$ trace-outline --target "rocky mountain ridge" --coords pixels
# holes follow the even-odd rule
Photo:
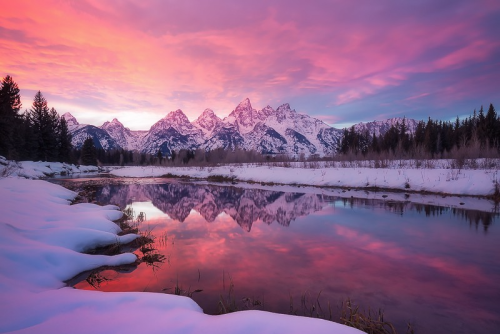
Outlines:
[[[284,154],[293,155],[304,154],[308,156],[314,154],[321,156],[330,155],[335,153],[343,135],[343,131],[332,127],[320,120],[305,114],[297,113],[287,102],[275,109],[269,106],[259,110],[253,108],[248,98],[240,103],[227,117],[221,119],[211,109],[207,109],[192,123],[181,110],[172,111],[156,123],[147,131],[133,131],[127,128],[116,118],[98,127],[80,124],[69,112],[63,115],[73,136],[72,144],[79,149],[87,137],[92,137],[97,148],[110,149],[120,148],[154,154],[160,151],[165,156],[170,156],[173,151],[184,149],[192,150],[199,149],[212,150],[220,148],[233,150],[237,147],[247,150],[254,150],[264,154]],[[385,133],[392,125],[403,121],[399,118],[355,124],[356,131],[366,131],[377,135]],[[405,121],[409,131],[414,132],[417,121],[409,119]]]

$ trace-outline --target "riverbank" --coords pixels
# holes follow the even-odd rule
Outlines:
[[[497,169],[462,169],[440,168],[369,168],[365,167],[355,168],[344,168],[320,166],[316,168],[292,167],[279,167],[268,165],[247,165],[242,164],[212,167],[171,167],[149,166],[125,167],[112,170],[111,175],[123,177],[184,177],[217,181],[237,181],[251,183],[260,183],[266,185],[283,185],[350,188],[373,190],[387,190],[418,193],[429,193],[446,195],[473,196],[491,197],[500,192],[498,183],[500,176]]]
[[[195,302],[185,297],[161,294],[143,293],[103,293],[95,291],[83,291],[65,287],[63,282],[81,272],[102,266],[114,266],[136,262],[136,256],[129,253],[112,256],[93,255],[81,253],[116,242],[127,243],[138,237],[133,234],[118,236],[120,229],[112,220],[120,218],[122,214],[115,205],[100,206],[84,203],[70,206],[70,201],[75,198],[76,193],[45,181],[11,178],[0,179],[0,196],[2,200],[0,211],[0,296],[2,300],[0,311],[3,315],[0,324],[0,332],[33,333],[107,333],[111,332],[130,333],[142,332],[153,333],[269,333],[274,332],[303,333],[312,329],[315,333],[362,333],[355,329],[324,320],[290,316],[258,311],[239,312],[220,316],[206,316]]]
[[[84,173],[98,173],[100,169],[96,166],[88,166],[54,162],[44,162],[40,161],[36,162],[32,161],[14,161],[5,159],[3,156],[0,156],[0,177],[16,176],[31,179],[36,179],[56,176],[57,175],[70,175]]]

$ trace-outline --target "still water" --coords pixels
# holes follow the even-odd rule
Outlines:
[[[175,182],[158,184],[110,184],[99,186],[96,195],[97,202],[133,209],[135,213],[144,212],[148,221],[142,223],[142,229],[150,229],[156,237],[156,245],[166,259],[159,269],[143,264],[130,273],[107,271],[101,273],[110,281],[103,282],[98,289],[105,291],[143,291],[173,293],[176,286],[185,291],[203,290],[191,296],[208,314],[217,314],[220,299],[234,301],[241,310],[248,307],[277,312],[302,314],[319,303],[324,314],[329,314],[328,303],[335,317],[342,299],[350,298],[363,309],[384,309],[385,319],[394,323],[399,333],[405,333],[407,323],[411,322],[416,333],[495,333],[500,326],[500,234],[497,214],[416,204],[327,196],[312,193],[288,192]],[[94,289],[85,280],[75,285],[81,289]]]

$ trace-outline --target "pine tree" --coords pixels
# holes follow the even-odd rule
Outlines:
[[[161,165],[163,156],[162,155],[160,148],[157,153],[157,156],[159,164]]]
[[[46,161],[57,161],[59,157],[60,141],[60,118],[57,111],[52,107],[47,115],[47,118],[43,127],[43,133],[44,139],[46,146]]]
[[[97,165],[97,161],[96,157],[97,155],[96,148],[94,144],[92,137],[88,137],[84,142],[81,152],[81,163],[84,165],[91,165],[95,166]]]
[[[26,110],[22,117],[22,122],[20,127],[18,131],[18,136],[21,138],[19,142],[19,149],[18,151],[20,159],[25,160],[34,160],[36,155],[36,140],[33,129],[31,123],[28,110]]]
[[[58,132],[59,136],[58,140],[59,148],[59,161],[69,163],[71,159],[72,143],[71,144],[72,137],[69,131],[66,120],[61,116],[59,123],[59,127]]]
[[[490,147],[498,147],[499,142],[499,123],[497,114],[493,105],[491,103],[488,110],[488,111],[485,117],[485,128],[486,136],[487,136]]]
[[[19,157],[19,140],[20,140],[18,132],[22,125],[22,117],[18,114],[21,107],[20,92],[17,83],[15,83],[11,76],[7,75],[0,83],[0,154],[12,159]]]
[[[49,111],[46,100],[43,96],[39,90],[35,96],[31,109],[29,113],[29,119],[31,127],[33,132],[34,139],[34,143],[33,149],[36,153],[34,158],[38,160],[47,160],[47,149],[44,138],[45,129],[45,125],[47,121]]]

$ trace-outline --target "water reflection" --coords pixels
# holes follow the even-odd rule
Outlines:
[[[172,291],[176,285],[187,291],[204,290],[192,296],[207,313],[214,313],[221,294],[226,294],[230,273],[237,301],[247,298],[262,301],[265,310],[289,313],[291,298],[298,307],[302,295],[309,294],[314,298],[321,292],[322,306],[331,301],[333,309],[341,298],[349,297],[365,307],[383,308],[387,317],[403,332],[408,321],[414,322],[417,333],[492,333],[499,327],[500,273],[500,237],[496,214],[400,202],[336,197],[312,194],[182,183],[159,184],[105,185],[95,194],[99,202],[116,204],[123,208],[130,205],[137,212],[147,209],[148,225],[160,237],[157,245],[168,260],[160,270],[153,271],[145,266],[140,266],[131,274],[107,272],[101,274],[113,280],[103,282],[101,289],[107,291]],[[78,284],[77,288],[94,289],[84,281]],[[481,226],[489,233],[477,233],[476,226]]]
[[[482,226],[485,232],[493,221],[495,214],[490,212],[443,207],[409,202],[386,201],[377,199],[347,198],[317,194],[296,193],[256,189],[246,189],[229,186],[204,185],[187,183],[169,183],[159,184],[105,185],[96,192],[96,200],[101,203],[111,203],[123,208],[135,202],[136,211],[150,212],[149,218],[156,217],[161,211],[173,219],[183,223],[190,214],[192,210],[196,211],[208,222],[213,222],[222,213],[228,215],[246,231],[250,232],[253,224],[259,221],[269,225],[275,222],[284,226],[289,226],[291,222],[298,218],[321,210],[329,203],[341,201],[343,205],[351,207],[360,206],[379,207],[391,212],[403,215],[405,211],[411,211],[424,212],[426,216],[436,216],[451,213],[467,220],[471,226]],[[145,205],[152,205],[151,208],[141,207]]]

